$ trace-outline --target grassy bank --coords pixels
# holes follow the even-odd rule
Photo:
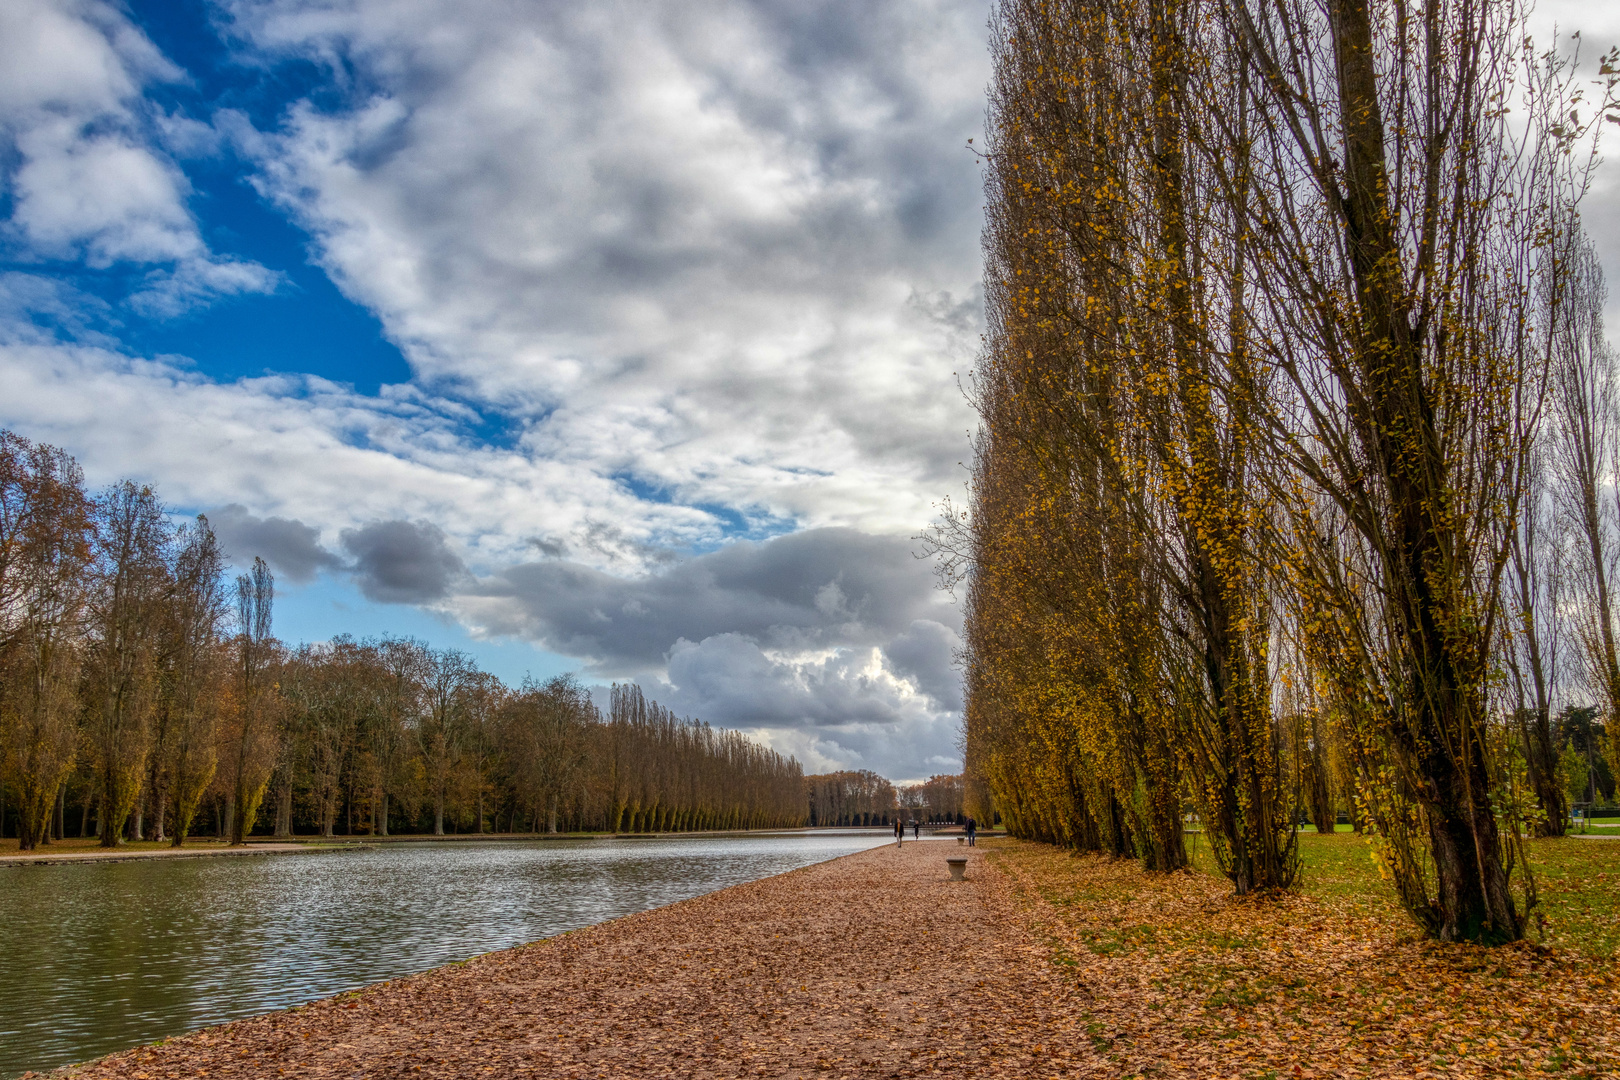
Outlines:
[[[1125,1075],[1165,1060],[1179,1064],[1175,1074],[1247,1077],[1487,1075],[1592,1077],[1620,1075],[1620,1051],[1612,1015],[1620,989],[1614,957],[1620,945],[1620,843],[1573,839],[1534,842],[1530,847],[1543,898],[1539,932],[1528,943],[1497,949],[1442,945],[1422,939],[1380,879],[1367,842],[1351,834],[1301,837],[1302,869],[1297,891],[1280,899],[1236,899],[1201,847],[1196,873],[1150,877],[1137,866],[1016,841],[992,847],[994,863],[1008,874],[1056,962],[1072,971],[1087,1005],[1086,1036]]]
[[[0,857],[20,855],[35,856],[76,853],[102,850],[96,837],[81,838],[73,837],[57,840],[26,853],[20,853],[18,838],[0,838]],[[116,848],[108,850],[135,852],[169,850],[169,841],[127,841]],[[186,843],[186,848],[223,848],[228,846],[225,842],[211,838],[189,838]]]
[[[725,836],[800,831],[795,829],[735,830],[698,832],[629,834],[606,832],[453,834],[440,836],[429,834],[396,834],[387,836],[343,835],[332,837],[306,835],[278,838],[267,835],[253,835],[247,844],[303,844],[322,847],[347,844],[365,845],[437,842],[472,842],[623,838],[691,838],[707,836]],[[56,841],[27,853],[20,853],[17,838],[0,838],[0,858],[22,854],[38,856],[100,850],[96,837],[83,838],[72,837]],[[169,841],[126,841],[114,850],[121,852],[159,851],[170,849]],[[226,848],[226,842],[209,836],[187,838],[186,849]]]

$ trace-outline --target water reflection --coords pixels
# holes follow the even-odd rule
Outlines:
[[[832,831],[694,839],[405,844],[352,851],[273,856],[0,867],[0,912],[4,913],[4,948],[0,950],[0,1076],[49,1069],[199,1027],[277,1009],[777,873],[887,842],[882,831]]]

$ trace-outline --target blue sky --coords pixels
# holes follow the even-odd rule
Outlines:
[[[311,237],[254,190],[252,164],[227,148],[181,162],[191,189],[187,204],[209,249],[270,268],[280,279],[274,291],[246,294],[195,307],[169,318],[125,320],[118,336],[132,350],[146,355],[181,355],[208,377],[225,380],[272,371],[303,371],[350,385],[372,395],[384,384],[406,382],[410,376],[408,364],[373,312],[347,299],[311,258]],[[291,101],[311,98],[342,106],[325,72],[309,61],[295,58],[251,64],[226,44],[223,15],[209,5],[188,0],[131,3],[129,19],[184,75],[150,83],[145,97],[157,110],[203,118],[223,109],[240,110],[255,127],[272,129]],[[64,280],[115,307],[145,268],[127,263],[93,268],[71,260],[57,260],[51,268]]]
[[[126,476],[153,483],[178,516],[206,512],[239,562],[261,554],[278,573],[278,634],[290,641],[395,632],[466,650],[507,681],[576,669],[592,680],[635,679],[678,710],[750,731],[816,768],[869,767],[903,780],[957,768],[959,610],[911,553],[938,500],[960,492],[972,414],[956,385],[978,346],[980,178],[966,140],[982,134],[986,1],[583,4],[366,0],[11,0],[0,8],[0,359],[7,377],[0,424],[75,453],[97,486]]]
[[[941,498],[961,495],[974,417],[958,386],[980,346],[982,179],[967,140],[982,137],[990,0],[759,0],[540,2],[529,0],[6,0],[0,21],[0,424],[75,453],[94,485],[128,477],[154,484],[177,514],[206,513],[238,561],[264,556],[279,575],[278,633],[290,641],[394,632],[469,651],[507,681],[575,669],[592,681],[634,679],[678,711],[751,732],[817,769],[859,766],[905,781],[958,768],[960,610],[911,553]],[[1598,172],[1584,215],[1611,275],[1620,272],[1620,186],[1608,165]],[[1543,25],[1582,26],[1589,56],[1620,37],[1620,8],[1541,4]]]

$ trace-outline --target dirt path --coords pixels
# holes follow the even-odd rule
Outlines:
[[[926,841],[866,852],[296,1009],[227,1025],[112,1056],[71,1071],[75,1077],[381,1077],[773,1077],[1050,1076],[1097,1065],[1083,1036],[1051,1047],[1051,1035],[1071,1027],[1072,1006],[1043,950],[1018,931],[1003,876],[985,867],[982,855],[948,842]],[[967,883],[949,882],[945,857],[970,853]]]

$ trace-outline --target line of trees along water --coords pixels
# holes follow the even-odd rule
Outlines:
[[[1574,791],[1596,792],[1603,754],[1620,761],[1620,682],[1614,604],[1619,420],[1613,354],[1602,334],[1603,281],[1576,212],[1603,117],[1618,121],[1616,53],[1603,57],[1597,85],[1578,81],[1569,57],[1533,49],[1519,5],[1361,0],[1001,0],[996,18],[987,177],[987,343],[970,388],[982,420],[967,509],[948,509],[934,534],[948,581],[966,584],[966,747],[970,806],[992,803],[1018,834],[1139,859],[1153,871],[1187,866],[1184,817],[1192,812],[1238,893],[1290,887],[1302,814],[1330,829],[1341,807],[1366,832],[1401,901],[1425,932],[1444,939],[1495,942],[1521,937],[1537,898],[1519,837],[1562,833]]]
[[[91,496],[74,461],[65,452],[0,431],[0,825],[27,849],[70,834],[97,834],[105,847],[127,838],[182,841],[199,828],[239,842],[257,827],[276,835],[429,832],[667,831],[798,826],[807,818],[800,764],[726,730],[678,717],[631,685],[614,687],[605,717],[571,676],[509,688],[457,650],[435,650],[412,638],[338,639],[291,649],[272,636],[274,579],[262,559],[230,583],[218,542],[204,517],[176,526],[152,489],[125,481]]]
[[[960,823],[965,819],[963,777],[959,774],[935,775],[920,783],[897,787],[889,780],[870,770],[847,770],[806,777],[809,823],[813,826],[861,826],[890,825],[897,819]]]

